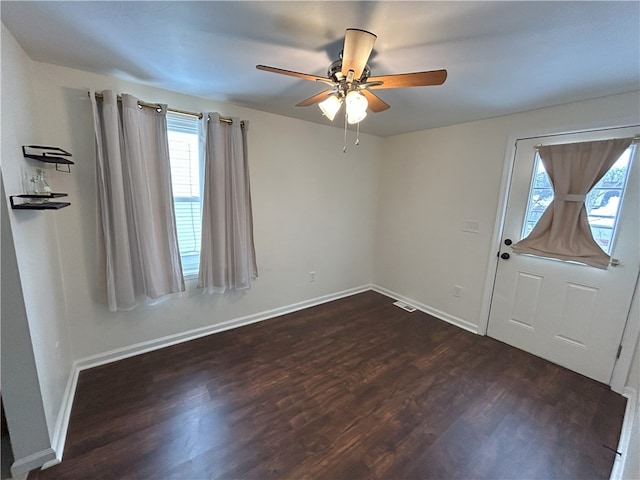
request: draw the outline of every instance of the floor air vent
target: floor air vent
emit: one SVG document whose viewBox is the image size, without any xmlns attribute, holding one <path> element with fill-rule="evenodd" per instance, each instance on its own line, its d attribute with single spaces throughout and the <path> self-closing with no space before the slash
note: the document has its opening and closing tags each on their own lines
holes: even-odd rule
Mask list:
<svg viewBox="0 0 640 480">
<path fill-rule="evenodd" d="M 413 312 L 417 309 L 416 308 L 404 302 L 400 301 L 397 301 L 393 304 L 409 312 Z"/>
</svg>

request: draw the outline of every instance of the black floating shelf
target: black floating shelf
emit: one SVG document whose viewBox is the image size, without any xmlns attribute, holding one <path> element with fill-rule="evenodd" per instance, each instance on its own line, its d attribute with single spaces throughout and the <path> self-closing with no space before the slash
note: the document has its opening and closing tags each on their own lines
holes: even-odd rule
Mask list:
<svg viewBox="0 0 640 480">
<path fill-rule="evenodd" d="M 32 199 L 43 199 L 58 198 L 67 196 L 67 193 L 52 193 L 47 195 L 37 194 L 25 194 L 10 196 L 11 209 L 38 210 L 57 210 L 70 205 L 70 202 L 42 202 L 38 203 L 32 202 L 15 203 L 13 198 Z"/>
<path fill-rule="evenodd" d="M 58 147 L 43 146 L 35 145 L 27 145 L 22 147 L 23 155 L 24 157 L 34 159 L 46 163 L 51 163 L 56 164 L 56 170 L 58 170 L 58 164 L 67 165 L 67 170 L 61 170 L 64 171 L 70 172 L 70 168 L 69 166 L 75 163 L 69 159 L 63 157 L 71 157 L 72 154 Z M 36 150 L 40 151 L 36 153 L 27 151 L 27 149 Z"/>
<path fill-rule="evenodd" d="M 48 194 L 25 194 L 15 195 L 12 197 L 19 198 L 31 198 L 38 199 L 57 198 L 64 197 L 68 195 L 69 194 L 63 193 L 52 193 Z"/>
<path fill-rule="evenodd" d="M 57 210 L 69 206 L 71 202 L 46 202 L 48 203 L 36 204 L 32 203 L 28 203 L 12 205 L 12 209 L 35 210 Z"/>
</svg>

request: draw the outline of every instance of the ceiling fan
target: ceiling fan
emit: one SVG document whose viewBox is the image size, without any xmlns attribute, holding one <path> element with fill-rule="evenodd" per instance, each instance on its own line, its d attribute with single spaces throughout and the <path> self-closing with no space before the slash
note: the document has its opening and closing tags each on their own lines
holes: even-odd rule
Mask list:
<svg viewBox="0 0 640 480">
<path fill-rule="evenodd" d="M 438 70 L 379 76 L 372 76 L 368 63 L 377 36 L 365 30 L 350 28 L 345 33 L 343 50 L 339 59 L 333 62 L 328 69 L 327 78 L 258 64 L 257 69 L 327 84 L 329 88 L 300 102 L 295 106 L 302 107 L 318 104 L 325 115 L 332 121 L 344 102 L 346 106 L 346 119 L 349 124 L 358 123 L 365 118 L 367 108 L 374 112 L 381 112 L 391 107 L 369 90 L 438 85 L 443 84 L 447 77 L 447 70 Z"/>
</svg>

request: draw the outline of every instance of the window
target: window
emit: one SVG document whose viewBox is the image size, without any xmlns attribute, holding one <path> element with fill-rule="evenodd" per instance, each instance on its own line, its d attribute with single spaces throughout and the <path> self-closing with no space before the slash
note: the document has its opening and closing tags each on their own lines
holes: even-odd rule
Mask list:
<svg viewBox="0 0 640 480">
<path fill-rule="evenodd" d="M 538 154 L 536 152 L 536 158 L 534 168 L 535 173 L 532 180 L 532 184 L 530 189 L 526 215 L 521 238 L 524 238 L 529 235 L 548 206 L 554 198 L 553 190 L 549 178 Z"/>
<path fill-rule="evenodd" d="M 198 275 L 200 251 L 201 229 L 201 200 L 198 125 L 199 120 L 194 116 L 168 112 L 167 117 L 168 136 L 174 205 L 179 248 L 181 256 L 184 277 Z"/>
<path fill-rule="evenodd" d="M 617 224 L 621 203 L 629 172 L 634 146 L 632 145 L 625 151 L 602 179 L 590 191 L 587 195 L 585 203 L 592 234 L 595 240 L 605 253 L 610 254 Z M 536 153 L 535 172 L 530 190 L 526 216 L 523 228 L 522 238 L 526 237 L 532 230 L 547 207 L 554 198 L 552 185 L 539 156 Z"/>
</svg>

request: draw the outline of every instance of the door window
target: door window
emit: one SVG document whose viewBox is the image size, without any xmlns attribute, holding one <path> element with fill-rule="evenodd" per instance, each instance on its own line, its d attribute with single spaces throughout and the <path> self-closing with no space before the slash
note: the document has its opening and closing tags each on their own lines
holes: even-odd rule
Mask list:
<svg viewBox="0 0 640 480">
<path fill-rule="evenodd" d="M 594 239 L 606 254 L 610 254 L 615 236 L 618 218 L 630 168 L 630 164 L 635 146 L 631 145 L 620 157 L 607 173 L 594 187 L 587 195 L 585 203 L 591 231 Z M 525 238 L 533 229 L 545 210 L 554 198 L 553 191 L 549 178 L 538 154 L 536 153 L 534 172 L 530 188 L 525 219 L 523 226 L 521 238 Z"/>
</svg>

